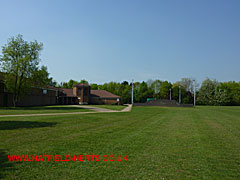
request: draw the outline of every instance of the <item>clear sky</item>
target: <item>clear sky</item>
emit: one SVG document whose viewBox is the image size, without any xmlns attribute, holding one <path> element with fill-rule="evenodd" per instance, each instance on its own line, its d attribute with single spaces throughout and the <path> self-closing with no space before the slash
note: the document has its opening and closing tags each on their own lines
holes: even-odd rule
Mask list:
<svg viewBox="0 0 240 180">
<path fill-rule="evenodd" d="M 240 81 L 240 0 L 115 0 L 61 0 L 14 0 L 0 0 L 0 46 L 4 45 L 9 37 L 22 34 L 27 41 L 36 40 L 44 44 L 44 49 L 41 54 L 42 64 L 47 66 L 51 76 L 59 82 L 71 79 L 78 80 L 85 79 L 92 83 L 102 83 L 112 81 L 134 80 L 139 81 L 154 79 L 167 80 L 173 82 L 177 81 L 184 77 L 196 78 L 199 83 L 207 77 L 216 79 L 220 81 L 227 81 L 231 80 Z"/>
</svg>

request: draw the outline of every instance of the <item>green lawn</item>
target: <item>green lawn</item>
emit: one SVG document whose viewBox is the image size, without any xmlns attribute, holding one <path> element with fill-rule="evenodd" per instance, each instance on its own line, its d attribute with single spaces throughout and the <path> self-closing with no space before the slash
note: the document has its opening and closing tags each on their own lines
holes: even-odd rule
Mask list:
<svg viewBox="0 0 240 180">
<path fill-rule="evenodd" d="M 208 107 L 184 108 L 140 107 L 134 107 L 132 112 L 106 113 L 54 116 L 16 117 L 0 118 L 0 178 L 11 179 L 224 179 L 240 179 L 240 107 Z M 7 154 L 17 154 L 42 155 L 46 154 L 61 155 L 77 155 L 81 154 L 98 155 L 128 155 L 128 161 L 120 162 L 116 161 L 82 162 L 76 162 L 72 161 L 66 162 L 8 162 Z"/>
<path fill-rule="evenodd" d="M 107 109 L 120 111 L 127 107 L 128 106 L 122 105 L 88 105 L 86 106 L 91 106 L 96 107 L 103 108 Z"/>
<path fill-rule="evenodd" d="M 0 115 L 4 115 L 21 114 L 34 114 L 51 113 L 57 113 L 74 112 L 82 112 L 89 111 L 89 110 L 77 107 L 65 105 L 58 105 L 54 106 L 45 106 L 27 107 L 0 107 Z"/>
</svg>

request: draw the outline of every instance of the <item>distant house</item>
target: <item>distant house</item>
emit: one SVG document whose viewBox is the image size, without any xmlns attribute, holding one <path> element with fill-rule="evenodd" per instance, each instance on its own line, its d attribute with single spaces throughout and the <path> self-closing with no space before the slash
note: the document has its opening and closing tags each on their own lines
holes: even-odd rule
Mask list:
<svg viewBox="0 0 240 180">
<path fill-rule="evenodd" d="M 115 95 L 107 91 L 103 90 L 91 90 L 91 86 L 84 84 L 78 84 L 74 86 L 73 89 L 69 89 L 61 88 L 58 90 L 62 90 L 64 95 L 66 95 L 65 97 L 72 98 L 76 99 L 73 101 L 77 101 L 77 104 L 119 104 L 121 103 L 121 99 L 120 96 Z M 67 102 L 63 103 L 64 104 Z M 68 102 L 67 103 L 68 105 Z"/>
</svg>

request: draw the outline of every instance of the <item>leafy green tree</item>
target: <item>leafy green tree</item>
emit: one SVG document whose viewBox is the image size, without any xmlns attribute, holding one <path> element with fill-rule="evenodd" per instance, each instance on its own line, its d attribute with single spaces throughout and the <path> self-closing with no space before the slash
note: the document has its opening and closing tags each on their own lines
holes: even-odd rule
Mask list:
<svg viewBox="0 0 240 180">
<path fill-rule="evenodd" d="M 77 81 L 70 79 L 68 82 L 68 88 L 73 88 L 74 85 L 78 84 L 78 81 Z"/>
<path fill-rule="evenodd" d="M 96 84 L 91 84 L 91 89 L 94 90 L 98 90 L 98 85 Z"/>
<path fill-rule="evenodd" d="M 200 89 L 197 96 L 197 100 L 198 104 L 211 105 L 240 105 L 240 83 L 235 82 L 233 81 L 220 83 L 215 80 L 211 80 L 208 78 L 205 80 L 204 80 Z"/>
<path fill-rule="evenodd" d="M 214 98 L 216 89 L 219 83 L 214 79 L 215 80 L 212 80 L 208 78 L 206 78 L 203 82 L 199 91 L 198 95 L 197 100 L 199 104 L 208 105 L 214 105 L 215 98 L 214 100 Z"/>
<path fill-rule="evenodd" d="M 22 35 L 18 35 L 15 37 L 11 37 L 8 41 L 2 48 L 2 56 L 0 60 L 1 62 L 1 70 L 6 73 L 5 79 L 5 83 L 7 87 L 8 91 L 13 93 L 13 105 L 16 106 L 19 100 L 20 96 L 26 94 L 29 89 L 33 86 L 36 81 L 33 80 L 34 73 L 38 70 L 40 52 L 43 48 L 43 44 L 36 41 L 28 42 L 24 40 Z"/>
<path fill-rule="evenodd" d="M 228 105 L 226 104 L 230 103 L 230 97 L 227 93 L 226 90 L 221 89 L 221 88 L 219 85 L 215 90 L 214 99 L 214 103 L 212 104 L 217 105 Z"/>
<path fill-rule="evenodd" d="M 129 85 L 125 83 L 125 84 L 120 85 L 122 86 L 121 89 L 121 94 L 120 94 L 122 101 L 122 103 L 127 104 L 125 103 L 130 103 L 131 101 L 131 91 L 132 87 Z"/>
<path fill-rule="evenodd" d="M 58 87 L 59 86 L 56 80 L 53 80 L 52 76 L 51 78 L 50 76 L 50 81 L 49 85 L 54 87 Z"/>
<path fill-rule="evenodd" d="M 170 89 L 172 86 L 170 82 L 166 81 L 165 81 L 161 83 L 160 90 L 160 97 L 163 99 L 169 99 Z"/>
<path fill-rule="evenodd" d="M 53 81 L 52 78 L 49 77 L 49 72 L 47 71 L 47 67 L 45 66 L 41 66 L 41 68 L 33 72 L 32 78 L 31 76 L 33 82 L 35 82 L 34 85 L 34 87 L 43 87 L 47 85 L 52 85 Z"/>
<path fill-rule="evenodd" d="M 173 84 L 172 89 L 172 99 L 176 100 L 177 102 L 179 99 L 179 86 L 177 84 Z"/>
<path fill-rule="evenodd" d="M 162 82 L 163 81 L 157 80 L 153 81 L 154 82 L 149 81 L 152 82 L 148 84 L 151 84 L 149 88 L 152 94 L 152 98 L 153 97 L 157 99 L 160 99 L 160 89 Z"/>
<path fill-rule="evenodd" d="M 87 80 L 82 79 L 79 83 L 86 84 L 88 85 L 89 84 Z"/>
<path fill-rule="evenodd" d="M 202 85 L 199 91 L 197 101 L 198 99 L 198 103 L 208 105 L 233 105 L 233 101 L 232 97 L 236 95 L 235 93 L 233 94 L 231 94 L 232 91 L 230 87 L 229 89 L 229 84 L 232 84 L 230 83 L 220 83 L 215 80 L 210 80 L 208 77 L 207 79 L 203 81 Z M 237 88 L 232 88 L 235 89 Z M 239 92 L 240 94 L 240 91 Z"/>
<path fill-rule="evenodd" d="M 144 82 L 140 83 L 135 92 L 136 92 L 135 95 L 135 102 L 139 102 L 141 103 L 146 102 L 147 98 L 149 94 L 147 83 L 143 81 Z"/>
<path fill-rule="evenodd" d="M 113 82 L 109 82 L 107 88 L 108 91 L 114 94 L 119 95 L 120 94 L 119 89 L 120 91 L 120 83 Z"/>
<path fill-rule="evenodd" d="M 190 78 L 182 78 L 181 80 L 176 82 L 176 83 L 174 84 L 179 85 L 187 91 L 191 92 L 193 95 L 194 87 L 194 79 Z M 198 83 L 195 83 L 197 89 L 198 86 Z"/>
<path fill-rule="evenodd" d="M 227 99 L 226 105 L 240 105 L 240 82 L 236 83 L 238 82 L 232 81 L 228 81 L 230 82 L 226 82 L 220 83 L 220 89 L 225 91 L 228 101 Z"/>
<path fill-rule="evenodd" d="M 172 99 L 176 100 L 178 103 L 179 99 L 179 87 L 180 85 L 181 93 L 181 103 L 184 104 L 188 104 L 192 103 L 192 94 L 190 92 L 188 93 L 185 88 L 177 83 L 174 83 L 172 87 Z"/>
<path fill-rule="evenodd" d="M 146 80 L 148 81 L 146 82 L 148 86 L 148 87 L 152 87 L 151 86 L 154 81 L 152 79 L 148 79 L 150 80 Z"/>
<path fill-rule="evenodd" d="M 75 80 L 70 79 L 68 82 L 61 82 L 59 86 L 59 87 L 64 88 L 73 88 L 73 86 L 79 83 L 82 83 Z M 85 82 L 86 81 L 84 80 L 81 82 Z M 83 83 L 85 84 L 87 83 Z"/>
<path fill-rule="evenodd" d="M 63 88 L 69 88 L 68 83 L 66 82 L 62 82 L 60 87 Z"/>
<path fill-rule="evenodd" d="M 128 81 L 124 81 L 120 84 L 124 86 L 125 86 L 129 85 Z"/>
</svg>

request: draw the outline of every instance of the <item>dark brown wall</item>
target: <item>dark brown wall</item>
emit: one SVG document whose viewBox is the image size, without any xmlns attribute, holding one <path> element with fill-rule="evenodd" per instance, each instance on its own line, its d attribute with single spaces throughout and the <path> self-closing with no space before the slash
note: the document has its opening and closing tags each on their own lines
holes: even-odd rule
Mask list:
<svg viewBox="0 0 240 180">
<path fill-rule="evenodd" d="M 4 84 L 2 83 L 0 83 L 0 106 L 4 106 Z"/>
<path fill-rule="evenodd" d="M 18 102 L 17 106 L 34 106 L 51 105 L 55 105 L 57 104 L 57 100 L 56 91 L 47 89 L 47 94 L 43 94 L 43 89 L 40 89 L 34 88 L 29 94 L 24 96 L 19 99 L 19 104 Z M 4 93 L 0 93 L 0 106 L 13 106 L 13 95 L 10 93 L 6 93 L 6 92 Z"/>
<path fill-rule="evenodd" d="M 43 89 L 34 88 L 29 94 L 21 98 L 18 104 L 18 106 L 34 106 L 49 105 L 53 105 L 57 104 L 57 94 L 55 90 Z M 42 92 L 45 90 L 47 90 L 47 93 L 45 94 Z"/>
<path fill-rule="evenodd" d="M 4 91 L 4 83 L 1 83 L 0 81 L 0 93 L 3 93 Z"/>
<path fill-rule="evenodd" d="M 13 106 L 13 95 L 9 93 L 5 92 L 6 93 L 0 93 L 0 106 Z"/>
<path fill-rule="evenodd" d="M 58 97 L 58 104 L 63 105 L 74 104 L 78 104 L 78 100 L 77 97 L 70 97 L 64 96 L 62 97 Z"/>
<path fill-rule="evenodd" d="M 91 97 L 90 102 L 92 104 L 101 104 L 99 105 L 105 104 L 109 105 L 116 104 L 120 105 L 121 104 L 120 100 L 119 103 L 116 98 L 111 99 L 107 98 L 101 98 Z"/>
<path fill-rule="evenodd" d="M 40 96 L 26 96 L 21 99 L 18 104 L 18 106 L 36 106 L 51 105 L 55 105 L 57 104 L 57 100 L 55 96 L 52 97 L 48 96 L 44 96 L 38 95 Z"/>
<path fill-rule="evenodd" d="M 5 86 L 3 82 L 1 82 L 0 85 L 0 106 L 13 106 L 13 95 L 7 92 L 4 92 L 5 88 Z"/>
</svg>

